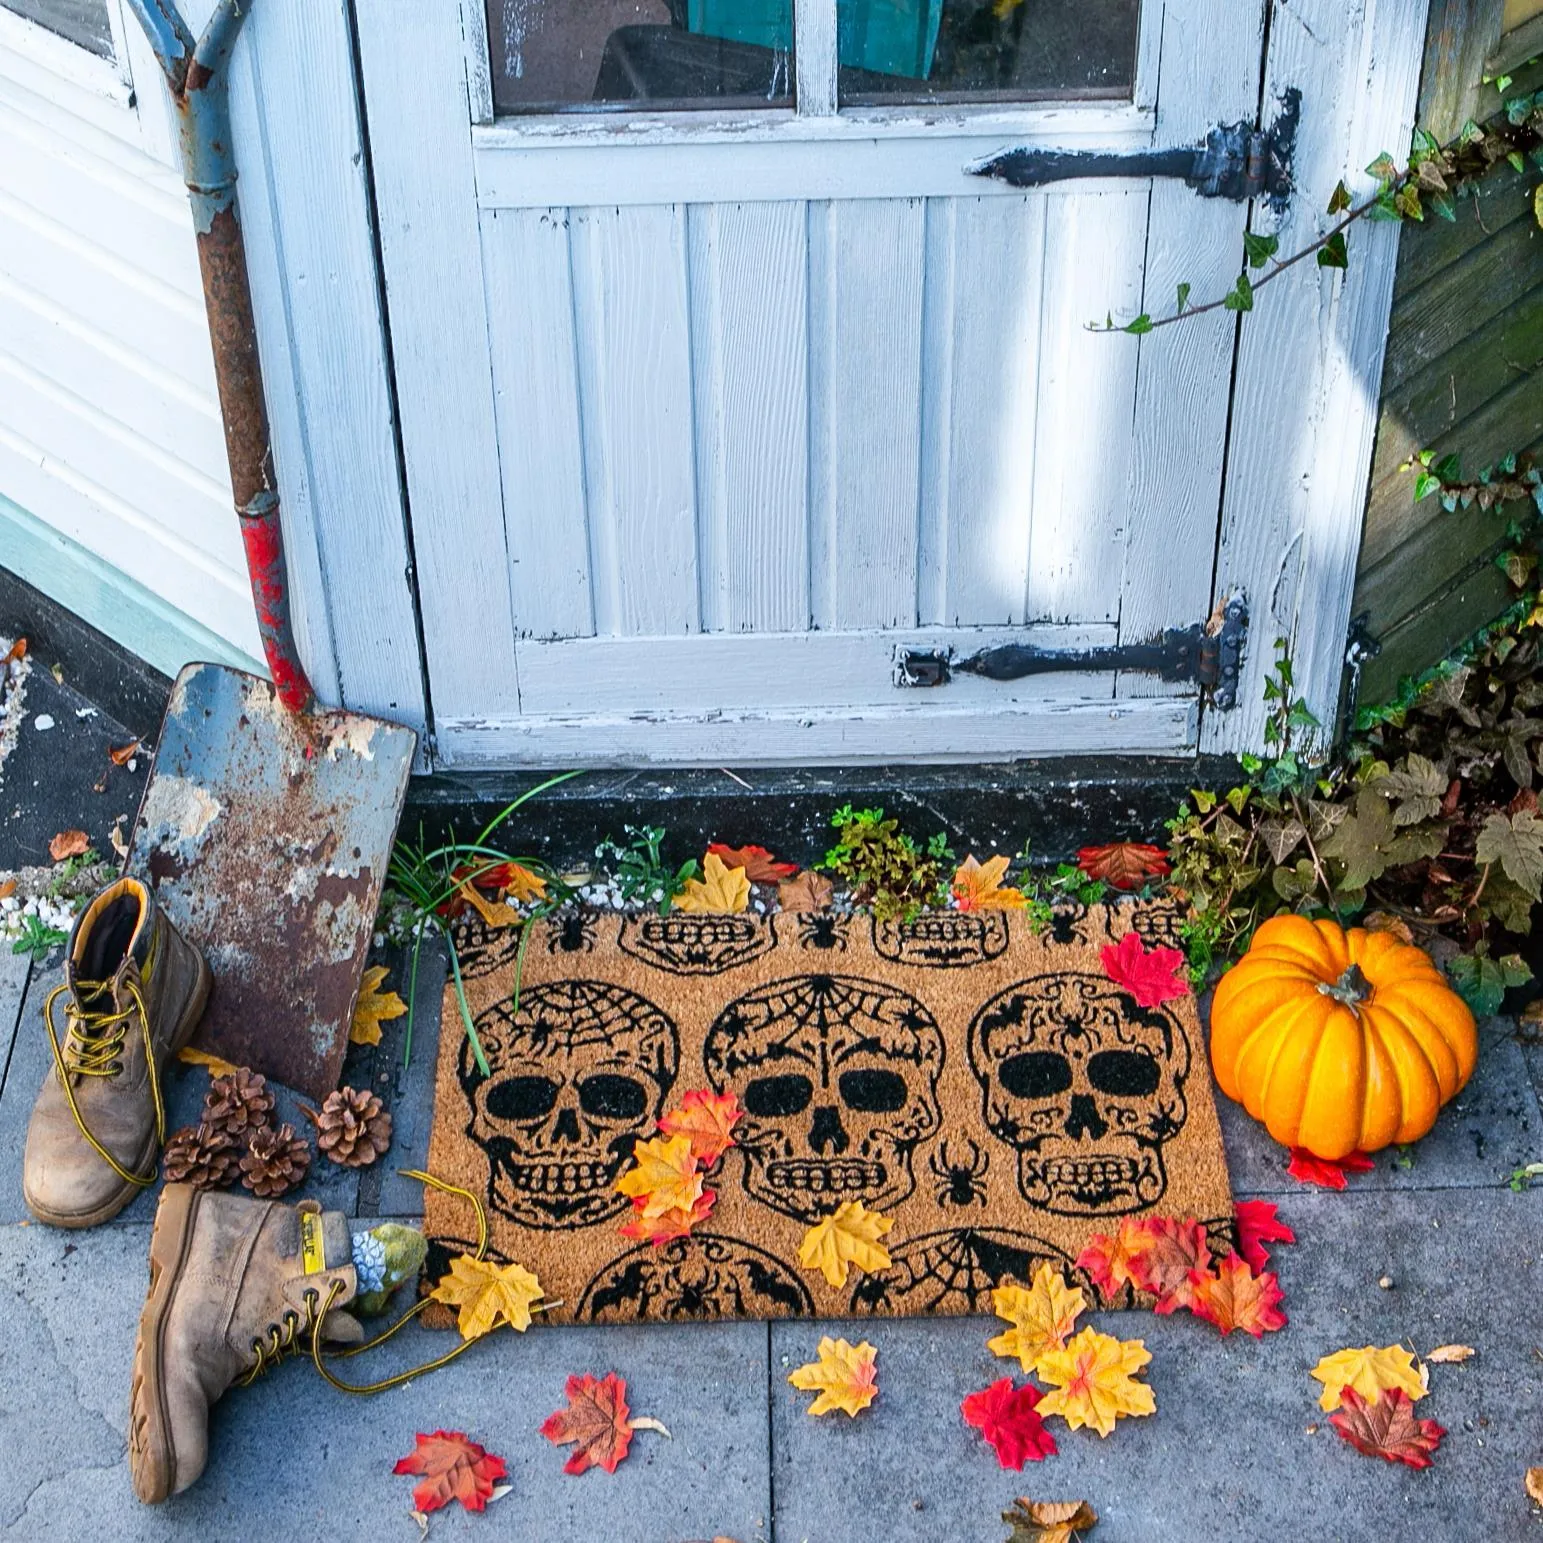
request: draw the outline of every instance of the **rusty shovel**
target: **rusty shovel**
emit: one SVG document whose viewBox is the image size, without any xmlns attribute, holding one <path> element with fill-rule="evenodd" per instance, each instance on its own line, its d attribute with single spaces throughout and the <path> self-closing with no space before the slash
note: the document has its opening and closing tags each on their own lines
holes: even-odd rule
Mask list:
<svg viewBox="0 0 1543 1543">
<path fill-rule="evenodd" d="M 209 958 L 216 985 L 196 1042 L 201 1048 L 320 1099 L 336 1086 L 416 744 L 413 730 L 382 719 L 318 707 L 294 639 L 271 440 L 238 205 L 228 98 L 229 60 L 251 0 L 220 0 L 201 37 L 196 40 L 171 0 L 127 0 L 155 50 L 176 113 L 184 175 L 190 194 L 233 489 L 271 681 L 220 664 L 189 663 L 174 682 L 132 840 L 127 867 L 153 882 L 168 916 Z"/>
</svg>

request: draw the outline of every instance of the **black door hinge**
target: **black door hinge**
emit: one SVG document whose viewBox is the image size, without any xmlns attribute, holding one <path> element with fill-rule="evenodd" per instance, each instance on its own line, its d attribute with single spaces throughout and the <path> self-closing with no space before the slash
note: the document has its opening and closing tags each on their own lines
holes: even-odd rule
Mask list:
<svg viewBox="0 0 1543 1543">
<path fill-rule="evenodd" d="M 1202 145 L 1121 153 L 1081 152 L 1022 148 L 1005 151 L 969 169 L 972 174 L 996 178 L 1016 187 L 1030 188 L 1070 179 L 1110 177 L 1123 178 L 1180 177 L 1200 196 L 1225 198 L 1240 202 L 1263 197 L 1277 213 L 1283 212 L 1292 189 L 1292 159 L 1301 109 L 1301 91 L 1293 86 L 1282 94 L 1280 112 L 1268 129 L 1258 130 L 1246 121 L 1212 127 Z"/>
<path fill-rule="evenodd" d="M 1201 625 L 1168 629 L 1146 641 L 1076 650 L 1050 650 L 1027 644 L 1004 644 L 957 658 L 952 649 L 897 648 L 893 681 L 898 688 L 944 687 L 955 674 L 970 674 L 996 681 L 1014 680 L 1045 673 L 1123 671 L 1155 674 L 1169 682 L 1191 682 L 1210 692 L 1212 705 L 1226 711 L 1235 705 L 1248 618 L 1246 599 L 1236 595 L 1225 604 L 1219 626 Z"/>
</svg>

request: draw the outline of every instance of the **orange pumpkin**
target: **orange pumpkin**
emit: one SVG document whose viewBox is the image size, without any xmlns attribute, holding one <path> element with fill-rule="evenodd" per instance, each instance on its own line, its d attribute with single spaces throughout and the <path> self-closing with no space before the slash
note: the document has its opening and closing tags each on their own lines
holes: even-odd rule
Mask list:
<svg viewBox="0 0 1543 1543">
<path fill-rule="evenodd" d="M 1466 1085 L 1477 1059 L 1475 1018 L 1425 952 L 1387 932 L 1346 931 L 1333 922 L 1284 914 L 1260 926 L 1245 957 L 1218 983 L 1211 1012 L 1211 1056 L 1218 1085 L 1287 1146 L 1299 1146 L 1326 1160 L 1414 1141 L 1430 1130 L 1441 1106 Z"/>
</svg>

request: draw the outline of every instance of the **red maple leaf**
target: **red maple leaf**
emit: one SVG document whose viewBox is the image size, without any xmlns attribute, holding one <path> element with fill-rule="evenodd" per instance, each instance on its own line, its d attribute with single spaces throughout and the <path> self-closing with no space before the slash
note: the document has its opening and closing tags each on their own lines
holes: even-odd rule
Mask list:
<svg viewBox="0 0 1543 1543">
<path fill-rule="evenodd" d="M 1342 1437 L 1362 1453 L 1419 1469 L 1431 1467 L 1431 1456 L 1447 1432 L 1433 1420 L 1414 1418 L 1412 1401 L 1402 1388 L 1384 1389 L 1375 1403 L 1369 1403 L 1351 1386 L 1341 1389 L 1341 1408 L 1328 1417 Z"/>
<path fill-rule="evenodd" d="M 1271 1202 L 1256 1199 L 1237 1202 L 1235 1208 L 1238 1251 L 1256 1273 L 1263 1271 L 1269 1259 L 1269 1252 L 1264 1245 L 1269 1242 L 1296 1243 L 1296 1235 L 1289 1225 L 1277 1219 L 1277 1207 Z"/>
<path fill-rule="evenodd" d="M 1151 844 L 1125 841 L 1081 848 L 1077 854 L 1077 866 L 1090 878 L 1103 881 L 1118 889 L 1131 890 L 1142 887 L 1149 879 L 1166 876 L 1171 870 L 1165 850 Z"/>
<path fill-rule="evenodd" d="M 735 849 L 721 843 L 710 843 L 706 851 L 719 857 L 726 867 L 743 869 L 751 883 L 774 883 L 792 876 L 798 871 L 798 864 L 777 861 L 769 850 L 759 845 L 748 845 Z"/>
<path fill-rule="evenodd" d="M 989 1387 L 968 1395 L 959 1406 L 966 1423 L 981 1430 L 984 1437 L 996 1452 L 1000 1466 L 1005 1469 L 1021 1470 L 1026 1461 L 1038 1461 L 1057 1452 L 1057 1444 L 1035 1409 L 1040 1397 L 1040 1391 L 1029 1383 L 1015 1389 L 1011 1378 L 1004 1377 Z"/>
<path fill-rule="evenodd" d="M 1135 1285 L 1156 1297 L 1155 1311 L 1165 1315 L 1193 1305 L 1193 1275 L 1207 1273 L 1212 1262 L 1204 1227 L 1195 1218 L 1152 1217 L 1138 1223 L 1144 1236 L 1144 1245 L 1131 1255 L 1129 1268 Z"/>
<path fill-rule="evenodd" d="M 690 1090 L 683 1095 L 680 1109 L 667 1112 L 659 1121 L 659 1129 L 667 1136 L 686 1135 L 690 1141 L 692 1154 L 705 1170 L 717 1162 L 726 1149 L 736 1144 L 729 1132 L 744 1113 L 734 1092 L 719 1093 L 703 1090 Z"/>
<path fill-rule="evenodd" d="M 633 1431 L 624 1380 L 613 1372 L 598 1380 L 591 1375 L 569 1376 L 564 1387 L 568 1405 L 550 1415 L 540 1428 L 540 1433 L 556 1445 L 576 1444 L 576 1449 L 564 1464 L 564 1473 L 577 1475 L 596 1465 L 611 1474 L 627 1454 Z"/>
<path fill-rule="evenodd" d="M 1131 995 L 1142 1007 L 1156 1007 L 1168 1000 L 1191 994 L 1185 956 L 1181 950 L 1162 946 L 1147 950 L 1138 934 L 1133 931 L 1127 933 L 1117 945 L 1105 945 L 1101 951 L 1100 958 L 1106 973 L 1113 982 Z"/>
<path fill-rule="evenodd" d="M 1126 1285 L 1135 1285 L 1135 1277 L 1132 1271 L 1132 1259 L 1150 1245 L 1143 1223 L 1127 1216 L 1120 1220 L 1116 1236 L 1095 1233 L 1075 1261 L 1076 1268 L 1085 1273 L 1102 1294 L 1108 1306 Z"/>
<path fill-rule="evenodd" d="M 427 1514 L 457 1499 L 468 1511 L 483 1511 L 497 1480 L 507 1477 L 504 1461 L 457 1431 L 437 1430 L 430 1435 L 417 1432 L 414 1452 L 396 1462 L 393 1473 L 424 1476 L 411 1492 L 416 1510 Z"/>
<path fill-rule="evenodd" d="M 1282 1329 L 1288 1320 L 1278 1307 L 1283 1298 L 1274 1273 L 1253 1274 L 1245 1260 L 1235 1252 L 1218 1262 L 1213 1273 L 1197 1271 L 1191 1273 L 1191 1312 L 1218 1327 L 1224 1337 L 1235 1329 L 1241 1329 L 1258 1339 L 1266 1332 Z"/>
<path fill-rule="evenodd" d="M 716 1191 L 704 1189 L 689 1212 L 677 1206 L 654 1218 L 646 1218 L 642 1214 L 648 1203 L 647 1195 L 633 1198 L 634 1218 L 619 1229 L 624 1236 L 646 1241 L 655 1246 L 690 1235 L 695 1225 L 706 1219 L 711 1212 L 717 1198 Z"/>
<path fill-rule="evenodd" d="M 1369 1172 L 1375 1167 L 1372 1159 L 1364 1153 L 1354 1152 L 1336 1162 L 1317 1157 L 1303 1148 L 1295 1147 L 1290 1149 L 1290 1158 L 1286 1170 L 1289 1175 L 1301 1182 L 1332 1190 L 1344 1190 L 1346 1186 L 1346 1172 Z"/>
</svg>

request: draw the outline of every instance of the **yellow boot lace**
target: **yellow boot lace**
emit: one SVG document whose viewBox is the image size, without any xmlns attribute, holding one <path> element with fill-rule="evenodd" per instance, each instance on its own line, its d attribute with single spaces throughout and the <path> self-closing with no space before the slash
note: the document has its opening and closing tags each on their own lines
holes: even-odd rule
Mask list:
<svg viewBox="0 0 1543 1543">
<path fill-rule="evenodd" d="M 67 1030 L 62 1047 L 54 1021 L 54 1006 L 59 997 L 72 992 L 69 983 L 55 988 L 45 1000 L 44 1015 L 56 1072 L 76 1125 L 89 1144 L 123 1181 L 142 1187 L 153 1186 L 157 1175 L 157 1160 L 153 1152 L 149 1174 L 139 1174 L 125 1168 L 93 1135 L 80 1112 L 71 1079 L 74 1075 L 114 1078 L 123 1070 L 122 1057 L 131 1020 L 137 1011 L 143 1039 L 148 1036 L 148 1013 L 139 985 L 131 980 L 125 983 L 132 1005 L 117 1011 L 90 1011 L 81 1006 L 80 996 L 111 992 L 111 982 L 76 981 L 76 993 L 65 1008 Z M 165 1141 L 165 1109 L 155 1057 L 147 1039 L 144 1048 L 156 1126 L 156 1154 Z"/>
</svg>

